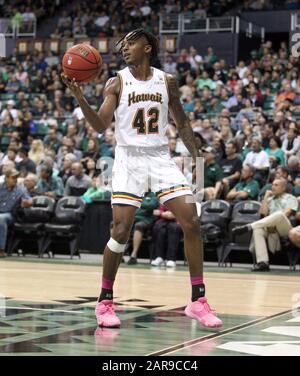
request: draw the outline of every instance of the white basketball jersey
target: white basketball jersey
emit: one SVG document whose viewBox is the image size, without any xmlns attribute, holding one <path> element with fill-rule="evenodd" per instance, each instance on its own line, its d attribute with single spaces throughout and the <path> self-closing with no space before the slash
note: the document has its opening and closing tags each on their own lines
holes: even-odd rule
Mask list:
<svg viewBox="0 0 300 376">
<path fill-rule="evenodd" d="M 152 67 L 153 75 L 151 79 L 146 81 L 142 81 L 138 80 L 133 76 L 128 67 L 118 72 L 121 82 L 121 90 L 118 107 L 115 111 L 115 134 L 117 145 L 124 146 L 132 146 L 149 147 L 167 145 L 168 141 L 166 136 L 166 132 L 168 125 L 168 92 L 166 80 L 164 72 Z"/>
</svg>

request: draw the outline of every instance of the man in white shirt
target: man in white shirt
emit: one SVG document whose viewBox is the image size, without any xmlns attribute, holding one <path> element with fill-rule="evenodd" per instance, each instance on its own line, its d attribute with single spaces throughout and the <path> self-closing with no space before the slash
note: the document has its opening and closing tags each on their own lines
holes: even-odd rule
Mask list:
<svg viewBox="0 0 300 376">
<path fill-rule="evenodd" d="M 263 150 L 262 151 L 261 143 L 260 139 L 257 137 L 253 137 L 252 141 L 251 146 L 252 151 L 247 154 L 246 158 L 243 163 L 244 167 L 246 165 L 250 165 L 255 168 L 256 173 L 255 171 L 254 179 L 258 181 L 261 185 L 264 183 L 267 178 L 269 171 L 270 166 L 268 154 Z"/>
</svg>

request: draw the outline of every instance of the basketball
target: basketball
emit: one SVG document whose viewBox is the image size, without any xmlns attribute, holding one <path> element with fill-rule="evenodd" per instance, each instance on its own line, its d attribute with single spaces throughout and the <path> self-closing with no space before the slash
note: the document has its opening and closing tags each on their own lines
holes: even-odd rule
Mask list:
<svg viewBox="0 0 300 376">
<path fill-rule="evenodd" d="M 64 74 L 71 80 L 75 79 L 76 82 L 81 83 L 87 83 L 93 80 L 97 77 L 101 70 L 102 64 L 102 59 L 100 54 L 95 48 L 90 45 L 85 43 L 81 43 L 71 47 L 66 52 L 63 57 L 62 63 Z"/>
</svg>

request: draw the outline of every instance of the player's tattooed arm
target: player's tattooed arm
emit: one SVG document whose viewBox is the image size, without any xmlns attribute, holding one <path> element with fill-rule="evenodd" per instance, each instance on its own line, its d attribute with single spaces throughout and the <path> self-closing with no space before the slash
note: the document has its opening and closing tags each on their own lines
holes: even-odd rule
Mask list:
<svg viewBox="0 0 300 376">
<path fill-rule="evenodd" d="M 98 112 L 91 108 L 84 96 L 81 90 L 79 90 L 79 85 L 75 82 L 65 82 L 75 96 L 87 121 L 97 132 L 101 133 L 105 131 L 105 129 L 109 127 L 113 118 L 114 112 L 117 106 L 118 98 L 121 88 L 120 80 L 119 77 L 115 77 L 108 80 L 104 89 L 104 100 Z"/>
<path fill-rule="evenodd" d="M 166 75 L 167 79 L 168 88 L 169 94 L 169 110 L 174 121 L 180 137 L 188 150 L 192 156 L 194 160 L 199 156 L 201 156 L 200 152 L 197 147 L 195 138 L 189 120 L 186 115 L 183 109 L 182 105 L 180 101 L 180 94 L 177 83 L 176 79 L 171 75 Z"/>
</svg>

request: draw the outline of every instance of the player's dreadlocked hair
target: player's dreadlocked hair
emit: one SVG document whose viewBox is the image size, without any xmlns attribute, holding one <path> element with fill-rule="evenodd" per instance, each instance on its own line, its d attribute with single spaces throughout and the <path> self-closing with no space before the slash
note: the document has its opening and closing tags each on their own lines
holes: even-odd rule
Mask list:
<svg viewBox="0 0 300 376">
<path fill-rule="evenodd" d="M 136 29 L 129 33 L 125 35 L 116 43 L 116 47 L 119 48 L 119 51 L 122 52 L 124 38 L 127 37 L 127 40 L 136 40 L 141 37 L 144 36 L 152 47 L 151 51 L 151 55 L 150 59 L 151 63 L 157 60 L 158 57 L 159 47 L 158 41 L 156 37 L 151 33 L 141 28 L 137 29 Z"/>
</svg>

